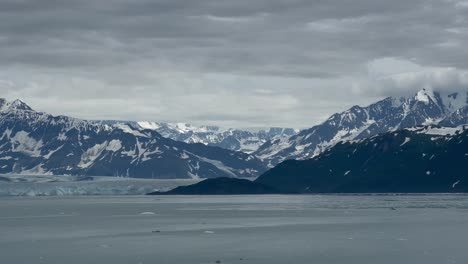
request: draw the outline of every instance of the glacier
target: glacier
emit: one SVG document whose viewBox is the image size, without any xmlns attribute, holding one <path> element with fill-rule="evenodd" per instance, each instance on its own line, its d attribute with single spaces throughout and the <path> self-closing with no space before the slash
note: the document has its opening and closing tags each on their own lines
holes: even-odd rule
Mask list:
<svg viewBox="0 0 468 264">
<path fill-rule="evenodd" d="M 188 185 L 196 183 L 201 180 L 195 179 L 140 179 L 120 177 L 112 177 L 104 176 L 92 177 L 78 176 L 56 175 L 0 175 L 0 197 L 11 196 L 65 196 L 98 195 L 143 195 L 150 192 L 159 191 L 166 191 L 179 186 Z"/>
</svg>

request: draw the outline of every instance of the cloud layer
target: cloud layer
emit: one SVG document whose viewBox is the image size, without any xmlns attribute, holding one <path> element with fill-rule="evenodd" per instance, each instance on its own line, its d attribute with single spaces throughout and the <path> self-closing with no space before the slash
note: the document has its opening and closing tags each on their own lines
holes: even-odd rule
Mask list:
<svg viewBox="0 0 468 264">
<path fill-rule="evenodd" d="M 176 121 L 240 127 L 269 126 L 309 127 L 330 114 L 355 104 L 365 104 L 384 96 L 412 92 L 425 86 L 440 89 L 466 89 L 468 62 L 468 1 L 442 0 L 438 1 L 368 0 L 338 1 L 201 0 L 197 1 L 163 0 L 60 1 L 56 0 L 0 0 L 0 90 L 3 97 L 24 99 L 39 110 L 91 119 L 107 118 L 116 119 Z"/>
</svg>

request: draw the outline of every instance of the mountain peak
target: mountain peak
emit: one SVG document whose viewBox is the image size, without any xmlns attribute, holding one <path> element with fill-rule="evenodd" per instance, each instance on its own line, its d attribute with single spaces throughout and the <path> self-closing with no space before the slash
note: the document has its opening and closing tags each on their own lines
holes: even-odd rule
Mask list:
<svg viewBox="0 0 468 264">
<path fill-rule="evenodd" d="M 30 111 L 33 110 L 30 106 L 23 101 L 19 99 L 15 99 L 11 104 L 10 109 L 22 110 L 26 110 Z"/>
<path fill-rule="evenodd" d="M 354 106 L 347 110 L 340 113 L 336 113 L 320 124 L 304 130 L 298 134 L 285 140 L 274 142 L 269 142 L 260 147 L 255 153 L 259 157 L 264 160 L 270 165 L 275 165 L 287 159 L 309 159 L 319 154 L 324 150 L 339 142 L 364 138 L 387 132 L 420 125 L 437 124 L 455 126 L 467 124 L 468 120 L 468 90 L 457 93 L 451 93 L 440 91 L 434 91 L 430 88 L 424 88 L 409 97 L 389 97 L 365 107 Z"/>
<path fill-rule="evenodd" d="M 3 98 L 0 98 L 0 112 L 4 112 L 12 110 L 21 110 L 32 111 L 33 109 L 23 101 L 19 99 L 17 99 L 13 101 L 9 101 Z"/>
<path fill-rule="evenodd" d="M 415 96 L 415 100 L 428 104 L 432 101 L 432 102 L 436 102 L 435 96 L 433 91 L 432 90 L 427 88 L 423 88 L 423 89 L 417 92 Z"/>
</svg>

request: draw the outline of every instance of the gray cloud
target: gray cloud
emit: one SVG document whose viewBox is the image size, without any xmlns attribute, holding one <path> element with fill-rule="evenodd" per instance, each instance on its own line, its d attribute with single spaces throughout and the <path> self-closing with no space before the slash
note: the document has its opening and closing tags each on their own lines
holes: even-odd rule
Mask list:
<svg viewBox="0 0 468 264">
<path fill-rule="evenodd" d="M 367 95 L 372 94 L 376 96 L 398 96 L 409 95 L 414 92 L 423 88 L 444 92 L 468 91 L 468 71 L 451 67 L 425 67 L 410 61 L 397 58 L 387 58 L 377 59 L 367 63 L 367 77 L 355 82 L 352 88 L 356 94 Z"/>
<path fill-rule="evenodd" d="M 99 1 L 17 0 L 0 0 L 0 90 L 5 97 L 24 99 L 40 110 L 86 118 L 179 121 L 241 127 L 252 126 L 281 126 L 308 127 L 324 119 L 327 115 L 355 104 L 366 104 L 384 96 L 413 91 L 426 86 L 443 89 L 466 86 L 468 30 L 468 5 L 466 1 L 444 0 L 389 1 L 385 0 L 323 1 L 292 0 L 288 1 L 253 0 L 246 1 L 215 0 L 188 1 L 172 0 Z"/>
</svg>

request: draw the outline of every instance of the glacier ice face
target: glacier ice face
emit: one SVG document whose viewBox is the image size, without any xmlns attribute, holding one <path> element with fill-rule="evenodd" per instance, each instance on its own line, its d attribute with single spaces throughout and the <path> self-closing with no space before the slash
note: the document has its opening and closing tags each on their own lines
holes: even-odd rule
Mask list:
<svg viewBox="0 0 468 264">
<path fill-rule="evenodd" d="M 159 191 L 166 191 L 179 186 L 193 184 L 200 180 L 184 179 L 175 179 L 171 180 L 159 179 L 137 179 L 106 177 L 91 177 L 57 176 L 49 175 L 51 176 L 17 175 L 4 175 L 0 177 L 0 196 L 65 196 L 88 195 L 143 195 L 150 192 Z"/>
</svg>

